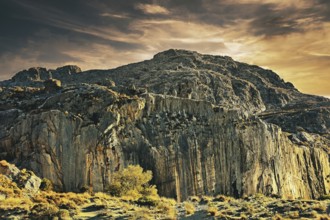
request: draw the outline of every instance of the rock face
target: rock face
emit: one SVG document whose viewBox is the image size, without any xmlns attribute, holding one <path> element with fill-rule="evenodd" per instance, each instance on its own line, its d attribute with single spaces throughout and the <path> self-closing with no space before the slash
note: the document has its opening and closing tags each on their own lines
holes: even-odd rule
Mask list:
<svg viewBox="0 0 330 220">
<path fill-rule="evenodd" d="M 79 68 L 57 68 L 58 78 L 52 77 L 61 81 L 61 89 L 45 91 L 43 82 L 51 77 L 42 77 L 46 69 L 39 69 L 39 75 L 31 72 L 20 72 L 10 80 L 1 83 L 0 140 L 0 159 L 6 159 L 20 167 L 25 167 L 32 170 L 40 176 L 50 179 L 57 190 L 76 191 L 87 187 L 97 191 L 107 191 L 114 172 L 130 164 L 139 164 L 146 169 L 152 170 L 154 175 L 153 181 L 162 195 L 184 200 L 190 195 L 213 194 L 226 194 L 238 197 L 258 193 L 293 198 L 316 198 L 321 195 L 330 193 L 330 161 L 329 157 L 330 135 L 330 101 L 326 98 L 302 94 L 272 71 L 234 61 L 229 57 L 203 55 L 196 52 L 180 50 L 169 50 L 158 54 L 151 60 L 125 66 L 110 70 L 97 70 L 81 72 Z"/>
<path fill-rule="evenodd" d="M 59 79 L 66 78 L 71 75 L 73 74 L 77 74 L 81 72 L 81 69 L 77 66 L 71 65 L 67 65 L 69 66 L 65 66 L 55 69 L 57 70 L 47 70 L 46 68 L 38 67 L 31 68 L 27 70 L 24 70 L 16 74 L 12 79 L 13 82 L 21 82 L 25 83 L 33 81 L 43 81 L 54 78 Z"/>
<path fill-rule="evenodd" d="M 20 189 L 24 189 L 27 195 L 33 195 L 39 191 L 39 188 L 41 184 L 41 179 L 34 174 L 34 173 L 30 171 L 26 171 L 25 169 L 21 170 L 20 170 L 14 165 L 10 164 L 6 161 L 2 160 L 1 162 L 0 160 L 0 173 L 8 178 L 12 181 L 15 182 Z"/>
</svg>

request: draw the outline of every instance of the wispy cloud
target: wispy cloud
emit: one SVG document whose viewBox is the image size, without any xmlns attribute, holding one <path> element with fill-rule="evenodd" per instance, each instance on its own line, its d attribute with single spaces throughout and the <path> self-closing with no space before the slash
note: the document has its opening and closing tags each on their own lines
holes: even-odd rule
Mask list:
<svg viewBox="0 0 330 220">
<path fill-rule="evenodd" d="M 101 14 L 100 15 L 100 16 L 105 17 L 109 17 L 122 19 L 126 19 L 131 18 L 127 15 L 123 14 L 107 13 L 103 13 Z"/>
<path fill-rule="evenodd" d="M 160 6 L 161 5 L 147 4 L 138 4 L 137 3 L 136 8 L 143 11 L 144 13 L 149 14 L 168 14 L 170 13 L 169 10 L 164 7 Z"/>
<path fill-rule="evenodd" d="M 53 1 L 49 0 L 0 1 L 0 26 L 1 30 L 0 51 L 0 79 L 7 79 L 19 70 L 33 66 L 44 66 L 52 68 L 70 63 L 77 64 L 84 69 L 99 68 L 110 68 L 129 63 L 152 58 L 153 54 L 171 48 L 179 48 L 198 51 L 202 53 L 228 55 L 238 60 L 270 68 L 276 71 L 287 81 L 291 81 L 303 92 L 319 94 L 330 94 L 328 83 L 330 79 L 329 70 L 330 32 L 330 1 L 324 0 L 289 0 L 285 1 L 271 0 L 223 0 L 219 1 L 207 0 L 189 0 L 189 2 L 180 0 L 138 0 L 134 1 L 102 0 L 87 1 L 77 0 L 68 1 L 62 0 Z"/>
</svg>

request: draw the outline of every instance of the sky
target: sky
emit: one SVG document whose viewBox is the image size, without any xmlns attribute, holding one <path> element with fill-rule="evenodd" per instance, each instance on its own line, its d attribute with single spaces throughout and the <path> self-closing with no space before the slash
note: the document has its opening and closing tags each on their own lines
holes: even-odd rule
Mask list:
<svg viewBox="0 0 330 220">
<path fill-rule="evenodd" d="M 152 58 L 154 54 L 171 48 L 192 50 L 207 54 L 232 56 L 235 60 L 261 66 L 274 71 L 286 81 L 290 81 L 302 92 L 330 97 L 330 0 L 0 0 L 0 80 L 9 79 L 18 71 L 35 66 L 50 68 L 71 64 L 79 65 L 83 70 L 96 69 L 107 69 Z"/>
</svg>

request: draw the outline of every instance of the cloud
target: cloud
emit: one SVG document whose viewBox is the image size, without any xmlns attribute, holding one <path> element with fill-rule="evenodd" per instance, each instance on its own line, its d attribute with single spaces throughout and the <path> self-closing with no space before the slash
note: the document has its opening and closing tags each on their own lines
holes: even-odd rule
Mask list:
<svg viewBox="0 0 330 220">
<path fill-rule="evenodd" d="M 112 13 L 114 14 L 108 13 L 104 13 L 100 14 L 100 16 L 105 17 L 109 17 L 121 19 L 126 19 L 131 18 L 127 15 L 123 14 L 116 14 Z"/>
<path fill-rule="evenodd" d="M 149 4 L 138 4 L 137 3 L 136 8 L 143 11 L 144 13 L 149 14 L 169 14 L 169 11 L 165 8 L 161 6 L 157 5 Z"/>
<path fill-rule="evenodd" d="M 256 0 L 225 0 L 230 4 L 262 4 L 260 3 L 267 4 L 272 4 L 277 5 L 278 8 L 292 7 L 301 8 L 305 9 L 313 6 L 314 2 L 310 0 L 279 0 L 262 0 L 264 1 Z"/>
<path fill-rule="evenodd" d="M 0 43 L 0 79 L 6 79 L 19 70 L 33 66 L 43 66 L 51 68 L 71 63 L 79 65 L 84 69 L 102 68 L 106 69 L 151 58 L 155 53 L 171 48 L 178 48 L 198 51 L 202 53 L 233 56 L 237 60 L 271 68 L 277 72 L 287 81 L 291 81 L 300 89 L 305 92 L 320 94 L 330 94 L 327 83 L 330 79 L 328 74 L 330 43 L 330 0 L 289 0 L 285 1 L 271 0 L 223 0 L 219 1 L 207 0 L 179 0 L 127 0 L 123 1 L 113 0 L 97 0 L 91 1 L 73 0 L 69 1 L 61 0 L 54 1 L 48 0 L 12 0 L 10 1 L 0 1 L 0 26 L 1 30 Z"/>
<path fill-rule="evenodd" d="M 330 23 L 325 23 L 322 28 L 308 32 L 296 33 L 285 36 L 278 36 L 270 38 L 260 38 L 255 44 L 255 48 L 249 47 L 248 49 L 254 56 L 240 57 L 240 59 L 246 62 L 268 67 L 276 72 L 287 81 L 293 82 L 298 89 L 306 93 L 319 94 L 330 94 L 328 83 L 330 80 L 329 68 L 330 60 L 329 54 L 330 46 Z"/>
</svg>

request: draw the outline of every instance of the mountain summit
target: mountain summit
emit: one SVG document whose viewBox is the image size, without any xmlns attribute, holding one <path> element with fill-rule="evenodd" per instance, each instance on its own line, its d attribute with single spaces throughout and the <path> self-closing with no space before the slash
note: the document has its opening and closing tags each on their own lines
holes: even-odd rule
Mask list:
<svg viewBox="0 0 330 220">
<path fill-rule="evenodd" d="M 67 66 L 53 70 L 42 68 L 33 68 L 19 72 L 10 80 L 0 82 L 0 121 L 0 160 L 5 159 L 21 167 L 27 168 L 52 181 L 57 190 L 76 191 L 87 187 L 97 191 L 107 191 L 112 179 L 113 173 L 131 164 L 138 164 L 154 173 L 153 183 L 157 185 L 160 194 L 182 200 L 191 195 L 216 194 L 221 193 L 238 197 L 258 193 L 287 197 L 316 198 L 324 194 L 328 194 L 330 189 L 330 164 L 329 160 L 330 132 L 330 99 L 301 93 L 289 82 L 285 82 L 273 71 L 235 61 L 231 57 L 206 55 L 191 51 L 171 49 L 157 54 L 150 60 L 132 64 L 109 70 L 96 70 L 82 71 L 76 66 Z"/>
</svg>

